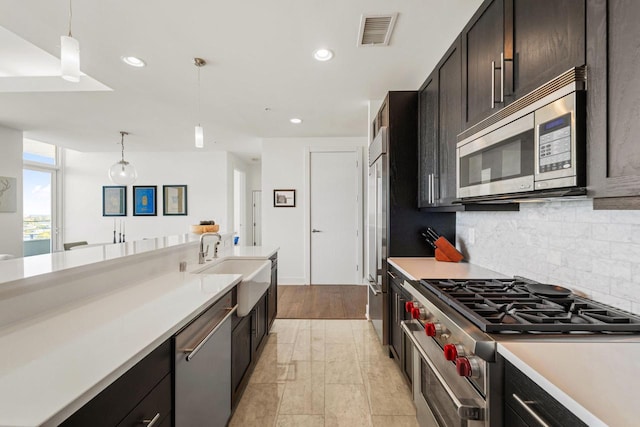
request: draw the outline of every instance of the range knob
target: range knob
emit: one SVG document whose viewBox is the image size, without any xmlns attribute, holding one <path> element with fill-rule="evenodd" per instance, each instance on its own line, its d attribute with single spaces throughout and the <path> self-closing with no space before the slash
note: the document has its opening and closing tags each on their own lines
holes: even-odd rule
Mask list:
<svg viewBox="0 0 640 427">
<path fill-rule="evenodd" d="M 414 302 L 412 301 L 409 301 L 405 302 L 405 312 L 410 313 L 411 313 L 414 307 Z"/>
<path fill-rule="evenodd" d="M 476 377 L 476 378 L 480 376 L 480 365 L 476 357 L 468 356 L 470 357 L 458 357 L 456 360 L 456 368 L 457 372 L 460 376 L 467 377 Z"/>
<path fill-rule="evenodd" d="M 430 322 L 425 324 L 425 331 L 426 335 L 431 337 L 435 337 L 441 334 L 442 332 L 442 327 L 440 323 L 439 323 Z"/>
<path fill-rule="evenodd" d="M 444 355 L 445 359 L 449 361 L 455 361 L 459 357 L 465 356 L 464 346 L 457 344 L 447 344 L 443 346 Z"/>
<path fill-rule="evenodd" d="M 427 313 L 425 309 L 414 304 L 414 306 L 412 310 L 411 309 L 411 314 L 413 319 L 423 320 L 427 318 Z"/>
</svg>

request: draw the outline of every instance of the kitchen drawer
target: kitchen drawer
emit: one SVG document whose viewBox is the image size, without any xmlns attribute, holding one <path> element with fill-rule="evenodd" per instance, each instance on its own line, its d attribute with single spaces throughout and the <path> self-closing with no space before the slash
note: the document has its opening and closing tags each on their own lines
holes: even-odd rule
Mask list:
<svg viewBox="0 0 640 427">
<path fill-rule="evenodd" d="M 118 424 L 118 427 L 139 427 L 146 424 L 147 425 L 157 417 L 157 422 L 152 426 L 159 426 L 167 417 L 170 418 L 171 412 L 172 384 L 171 379 L 171 375 L 167 375 L 127 416 L 123 421 Z"/>
<path fill-rule="evenodd" d="M 510 363 L 505 361 L 504 389 L 505 393 L 505 419 L 523 421 L 515 425 L 532 426 L 538 426 L 542 424 L 534 417 L 539 416 L 548 426 L 570 426 L 575 427 L 587 425 L 528 377 Z"/>
<path fill-rule="evenodd" d="M 171 341 L 167 340 L 129 370 L 60 425 L 66 427 L 84 427 L 88 426 L 97 427 L 110 427 L 117 426 L 149 393 L 170 372 L 172 355 L 171 348 Z"/>
</svg>

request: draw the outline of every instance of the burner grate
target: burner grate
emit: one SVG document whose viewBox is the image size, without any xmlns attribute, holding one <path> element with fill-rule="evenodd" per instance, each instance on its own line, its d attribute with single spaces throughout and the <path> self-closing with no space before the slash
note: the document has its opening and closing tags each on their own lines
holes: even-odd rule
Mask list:
<svg viewBox="0 0 640 427">
<path fill-rule="evenodd" d="M 526 287 L 537 282 L 519 278 L 513 279 L 468 280 L 423 280 L 419 282 L 446 303 L 473 322 L 485 332 L 497 333 L 640 333 L 640 317 L 630 313 L 575 295 L 543 296 L 530 292 Z"/>
</svg>

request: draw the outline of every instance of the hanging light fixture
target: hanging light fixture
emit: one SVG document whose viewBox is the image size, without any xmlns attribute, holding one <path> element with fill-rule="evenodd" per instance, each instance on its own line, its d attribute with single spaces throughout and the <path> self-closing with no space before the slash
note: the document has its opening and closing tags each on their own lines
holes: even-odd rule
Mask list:
<svg viewBox="0 0 640 427">
<path fill-rule="evenodd" d="M 204 59 L 195 57 L 194 60 L 194 64 L 198 69 L 198 85 L 197 92 L 198 90 L 197 111 L 198 125 L 195 126 L 195 146 L 198 148 L 204 148 L 204 132 L 203 128 L 200 123 L 201 110 L 200 91 L 200 68 L 207 64 Z"/>
<path fill-rule="evenodd" d="M 128 132 L 120 131 L 121 137 L 121 153 L 122 155 L 121 160 L 112 165 L 109 169 L 108 174 L 111 181 L 120 185 L 128 185 L 134 183 L 137 178 L 136 168 L 124 159 L 124 136 L 129 134 Z"/>
<path fill-rule="evenodd" d="M 72 15 L 72 7 L 71 0 L 69 0 L 69 17 L 68 36 L 61 36 L 61 75 L 63 79 L 72 82 L 80 82 L 80 59 L 79 44 L 78 40 L 72 37 L 71 29 Z"/>
</svg>

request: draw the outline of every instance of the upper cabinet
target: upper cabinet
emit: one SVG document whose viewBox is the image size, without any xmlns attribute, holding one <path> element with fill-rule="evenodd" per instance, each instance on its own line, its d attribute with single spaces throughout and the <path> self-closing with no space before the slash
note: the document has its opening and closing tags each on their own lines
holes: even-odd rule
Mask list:
<svg viewBox="0 0 640 427">
<path fill-rule="evenodd" d="M 589 178 L 589 189 L 594 197 L 594 209 L 640 209 L 640 144 L 637 136 L 640 132 L 639 108 L 640 90 L 640 51 L 639 47 L 640 31 L 638 20 L 640 13 L 640 2 L 631 0 L 623 1 L 589 0 L 587 17 L 589 31 L 587 42 L 589 73 L 587 99 L 589 119 L 587 125 Z"/>
<path fill-rule="evenodd" d="M 419 208 L 449 206 L 456 197 L 456 153 L 457 135 L 461 129 L 461 64 L 460 43 L 458 38 L 447 52 L 436 68 L 423 84 L 419 91 Z"/>
<path fill-rule="evenodd" d="M 573 67 L 585 65 L 585 0 L 505 0 L 505 42 L 506 96 L 508 103 L 521 97 Z"/>
<path fill-rule="evenodd" d="M 571 68 L 585 64 L 585 0 L 486 0 L 462 32 L 462 74 L 463 106 L 462 124 L 465 130 L 541 85 Z"/>
<path fill-rule="evenodd" d="M 464 54 L 462 65 L 462 82 L 465 105 L 463 112 L 463 119 L 464 127 L 467 128 L 493 114 L 499 106 L 500 99 L 495 97 L 500 95 L 499 90 L 500 81 L 496 82 L 496 67 L 500 66 L 501 56 L 504 52 L 504 0 L 491 0 L 483 4 L 463 31 L 461 35 Z"/>
</svg>

